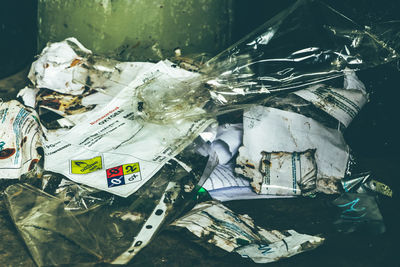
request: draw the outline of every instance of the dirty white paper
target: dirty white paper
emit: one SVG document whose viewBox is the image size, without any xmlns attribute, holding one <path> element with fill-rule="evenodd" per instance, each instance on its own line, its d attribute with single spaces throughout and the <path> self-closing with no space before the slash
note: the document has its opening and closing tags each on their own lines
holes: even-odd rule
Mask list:
<svg viewBox="0 0 400 267">
<path fill-rule="evenodd" d="M 285 195 L 286 196 L 266 195 L 260 195 L 253 191 L 248 180 L 238 176 L 234 172 L 234 164 L 228 164 L 226 165 L 217 165 L 213 171 L 210 176 L 203 185 L 203 188 L 205 188 L 212 198 L 223 202 L 226 201 L 236 200 L 257 199 L 276 198 L 285 197 L 283 198 L 292 197 Z"/>
<path fill-rule="evenodd" d="M 303 234 L 300 234 L 293 230 L 289 230 L 284 233 L 276 231 L 265 231 L 269 234 L 265 237 L 271 238 L 274 234 L 277 239 L 274 243 L 266 244 L 252 244 L 236 249 L 236 252 L 245 258 L 250 258 L 256 263 L 268 263 L 277 261 L 283 258 L 287 258 L 306 251 L 314 249 L 323 243 L 324 239 L 320 237 Z"/>
<path fill-rule="evenodd" d="M 82 67 L 82 61 L 84 57 L 93 53 L 87 49 L 74 38 L 68 38 L 61 42 L 48 44 L 43 50 L 39 58 L 34 62 L 32 64 L 28 77 L 37 88 L 45 88 L 53 90 L 57 92 L 75 95 L 81 95 L 86 87 L 79 82 L 76 82 L 74 77 L 87 77 L 87 69 Z"/>
<path fill-rule="evenodd" d="M 145 183 L 168 161 L 181 151 L 197 137 L 211 122 L 210 120 L 182 120 L 175 123 L 165 124 L 153 124 L 140 119 L 134 114 L 132 106 L 134 91 L 137 86 L 142 84 L 150 77 L 160 72 L 167 72 L 168 76 L 177 79 L 192 77 L 191 73 L 180 69 L 172 68 L 167 62 L 160 62 L 145 74 L 139 77 L 121 91 L 113 100 L 100 110 L 96 110 L 86 114 L 86 118 L 70 130 L 61 135 L 48 133 L 47 136 L 48 140 L 45 144 L 45 169 L 62 174 L 76 182 L 84 184 L 125 197 L 135 192 Z"/>
<path fill-rule="evenodd" d="M 0 102 L 0 159 L 0 178 L 13 179 L 18 179 L 23 174 L 33 169 L 40 159 L 41 157 L 36 150 L 41 145 L 40 138 L 41 132 L 38 117 L 35 111 L 27 108 L 14 99 L 8 102 Z"/>
<path fill-rule="evenodd" d="M 39 89 L 37 88 L 33 88 L 25 87 L 18 92 L 17 97 L 18 98 L 19 96 L 22 100 L 25 106 L 32 108 L 35 108 L 36 106 L 36 96 L 39 91 Z"/>
<path fill-rule="evenodd" d="M 223 165 L 227 164 L 237 152 L 242 142 L 243 132 L 243 124 L 225 124 L 219 126 L 217 130 L 217 135 L 211 146 L 214 150 L 218 156 L 219 163 Z"/>
<path fill-rule="evenodd" d="M 306 100 L 327 113 L 342 123 L 346 127 L 348 126 L 368 100 L 364 85 L 358 78 L 354 72 L 355 71 L 348 70 L 345 75 L 344 89 L 333 88 L 322 85 L 318 85 L 294 92 L 297 95 Z"/>
<path fill-rule="evenodd" d="M 261 263 L 273 262 L 283 258 L 292 256 L 307 250 L 315 248 L 322 244 L 324 239 L 319 237 L 301 234 L 298 233 L 293 230 L 282 232 L 276 230 L 268 231 L 255 225 L 253 219 L 246 215 L 240 215 L 235 213 L 220 203 L 209 201 L 197 205 L 186 215 L 171 224 L 173 226 L 185 228 L 199 238 L 207 237 L 206 242 L 213 244 L 226 251 L 239 253 L 242 257 L 251 258 L 254 262 Z"/>
<path fill-rule="evenodd" d="M 300 195 L 304 193 L 303 189 L 307 189 L 312 190 L 316 188 L 317 168 L 314 156 L 314 150 L 310 150 L 302 152 L 275 152 L 269 153 L 263 151 L 260 161 L 252 163 L 248 160 L 249 156 L 246 153 L 246 149 L 242 146 L 237 162 L 238 167 L 235 168 L 235 172 L 244 176 L 251 180 L 251 185 L 257 194 L 284 195 Z"/>
<path fill-rule="evenodd" d="M 261 161 L 263 152 L 302 152 L 308 150 L 315 150 L 315 160 L 318 172 L 317 179 L 338 180 L 344 177 L 349 156 L 349 149 L 342 135 L 339 131 L 325 127 L 314 120 L 299 114 L 262 106 L 254 106 L 244 113 L 244 129 L 243 146 L 240 150 L 239 156 L 243 159 L 238 163 L 247 161 L 254 165 Z M 325 188 L 318 188 L 327 193 L 331 193 L 338 189 L 334 187 L 330 188 L 325 186 Z M 242 164 L 243 169 L 247 166 Z"/>
</svg>

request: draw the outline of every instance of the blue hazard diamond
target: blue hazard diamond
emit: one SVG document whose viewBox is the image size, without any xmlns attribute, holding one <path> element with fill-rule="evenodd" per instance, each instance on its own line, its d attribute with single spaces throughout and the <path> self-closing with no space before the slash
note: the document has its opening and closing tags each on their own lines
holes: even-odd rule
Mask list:
<svg viewBox="0 0 400 267">
<path fill-rule="evenodd" d="M 118 176 L 110 178 L 107 178 L 108 187 L 111 188 L 109 187 L 114 187 L 118 186 L 125 185 L 125 179 L 123 174 L 122 176 Z"/>
</svg>

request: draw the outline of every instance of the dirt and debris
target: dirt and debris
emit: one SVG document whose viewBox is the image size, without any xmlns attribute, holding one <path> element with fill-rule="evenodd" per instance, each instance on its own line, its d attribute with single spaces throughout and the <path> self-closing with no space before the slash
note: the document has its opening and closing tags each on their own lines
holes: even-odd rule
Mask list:
<svg viewBox="0 0 400 267">
<path fill-rule="evenodd" d="M 157 63 L 137 62 L 120 62 L 95 55 L 74 37 L 48 45 L 32 65 L 28 76 L 31 82 L 17 94 L 21 102 L 14 100 L 1 102 L 0 122 L 6 125 L 0 135 L 0 163 L 3 170 L 0 215 L 7 222 L 0 229 L 12 243 L 1 259 L 11 266 L 22 265 L 55 266 L 69 264 L 102 265 L 208 265 L 231 266 L 260 263 L 270 263 L 281 266 L 297 264 L 338 266 L 346 263 L 363 266 L 395 262 L 393 247 L 396 232 L 394 212 L 398 185 L 387 177 L 394 174 L 397 157 L 380 157 L 371 165 L 351 149 L 346 139 L 363 108 L 379 89 L 365 74 L 396 62 L 400 57 L 388 38 L 358 24 L 322 2 L 300 0 L 231 47 L 210 60 L 182 57 L 182 51 L 176 50 L 175 62 L 165 60 Z M 360 255 L 375 249 L 382 251 L 385 258 L 370 258 L 375 254 Z M 321 20 L 317 23 L 308 21 L 309 14 L 317 14 Z M 309 250 L 314 250 L 292 258 L 287 258 Z M 16 254 L 27 259 L 11 259 Z M 362 245 L 351 247 L 362 239 Z"/>
</svg>

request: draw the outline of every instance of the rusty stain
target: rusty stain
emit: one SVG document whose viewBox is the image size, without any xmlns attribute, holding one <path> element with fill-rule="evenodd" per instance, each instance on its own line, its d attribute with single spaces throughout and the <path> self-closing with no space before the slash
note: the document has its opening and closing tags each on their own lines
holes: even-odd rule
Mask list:
<svg viewBox="0 0 400 267">
<path fill-rule="evenodd" d="M 261 161 L 266 165 L 267 165 L 271 166 L 271 162 L 269 160 L 265 159 Z"/>
<path fill-rule="evenodd" d="M 49 66 L 49 64 L 47 63 L 46 64 L 45 63 L 43 67 L 45 68 L 48 68 Z"/>
<path fill-rule="evenodd" d="M 81 62 L 81 59 L 77 59 L 79 58 L 75 59 L 71 62 L 70 67 L 73 67 L 77 65 Z"/>
<path fill-rule="evenodd" d="M 24 144 L 24 142 L 25 144 L 27 140 L 27 136 L 25 136 L 22 140 L 20 144 L 21 148 Z"/>
<path fill-rule="evenodd" d="M 15 197 L 19 195 L 23 192 L 23 189 L 21 188 L 19 188 L 19 190 L 15 192 L 10 196 L 11 198 Z"/>
<path fill-rule="evenodd" d="M 250 163 L 246 163 L 245 166 L 252 169 L 255 169 L 255 165 Z"/>
<path fill-rule="evenodd" d="M 0 159 L 6 159 L 10 157 L 15 154 L 16 150 L 13 148 L 7 148 L 0 151 Z"/>
<path fill-rule="evenodd" d="M 32 170 L 39 161 L 39 159 L 33 159 L 30 164 L 28 170 L 28 171 Z"/>
</svg>

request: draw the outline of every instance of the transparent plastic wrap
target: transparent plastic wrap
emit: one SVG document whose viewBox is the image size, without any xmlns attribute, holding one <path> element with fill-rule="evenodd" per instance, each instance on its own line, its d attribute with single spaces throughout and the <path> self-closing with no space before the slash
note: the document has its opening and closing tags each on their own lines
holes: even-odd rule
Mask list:
<svg viewBox="0 0 400 267">
<path fill-rule="evenodd" d="M 334 223 L 337 231 L 341 232 L 350 233 L 356 231 L 364 231 L 377 234 L 383 233 L 386 229 L 377 201 L 377 196 L 372 194 L 360 193 L 354 193 L 346 192 L 332 202 L 333 204 L 338 207 L 340 211 L 339 218 Z"/>
<path fill-rule="evenodd" d="M 211 117 L 247 107 L 253 104 L 263 104 L 271 95 L 282 99 L 290 96 L 294 100 L 291 104 L 301 101 L 309 106 L 302 108 L 302 111 L 322 118 L 322 122 L 336 129 L 338 120 L 345 129 L 368 100 L 368 93 L 363 86 L 358 87 L 351 81 L 357 72 L 391 62 L 399 58 L 396 42 L 398 38 L 396 31 L 392 29 L 384 34 L 377 34 L 378 30 L 364 27 L 322 2 L 315 0 L 299 0 L 294 5 L 278 14 L 251 33 L 218 55 L 195 69 L 201 74 L 184 81 L 175 81 L 170 83 L 158 84 L 150 79 L 136 91 L 133 107 L 144 119 L 160 124 L 181 118 L 194 117 Z M 394 24 L 394 28 L 400 29 L 399 24 Z"/>
<path fill-rule="evenodd" d="M 208 81 L 212 98 L 217 104 L 224 105 L 247 103 L 258 100 L 273 93 L 289 92 L 305 88 L 317 84 L 335 85 L 338 78 L 343 78 L 346 69 L 357 70 L 367 69 L 390 62 L 399 58 L 398 52 L 392 47 L 397 33 L 393 30 L 384 35 L 376 35 L 326 4 L 320 1 L 299 0 L 291 7 L 281 12 L 254 31 L 209 61 L 204 71 L 212 78 Z M 395 24 L 394 26 L 399 31 L 399 25 Z"/>
<path fill-rule="evenodd" d="M 383 218 L 378 205 L 381 198 L 387 197 L 391 198 L 393 196 L 393 192 L 390 187 L 381 182 L 377 181 L 371 171 L 345 177 L 341 182 L 343 187 L 344 193 L 332 202 L 340 211 L 338 218 L 334 223 L 337 230 L 341 232 L 345 232 L 364 231 L 372 233 L 382 233 L 386 230 Z"/>
<path fill-rule="evenodd" d="M 95 263 L 104 262 L 115 264 L 126 264 L 148 243 L 164 224 L 176 219 L 184 210 L 190 208 L 195 202 L 195 195 L 198 189 L 197 184 L 202 178 L 207 162 L 207 158 L 199 156 L 192 147 L 179 154 L 176 160 L 172 160 L 166 165 L 144 186 L 133 195 L 128 198 L 122 198 L 70 182 L 62 182 L 53 196 L 28 184 L 18 184 L 8 187 L 5 194 L 9 213 L 35 261 L 38 266 Z"/>
</svg>

